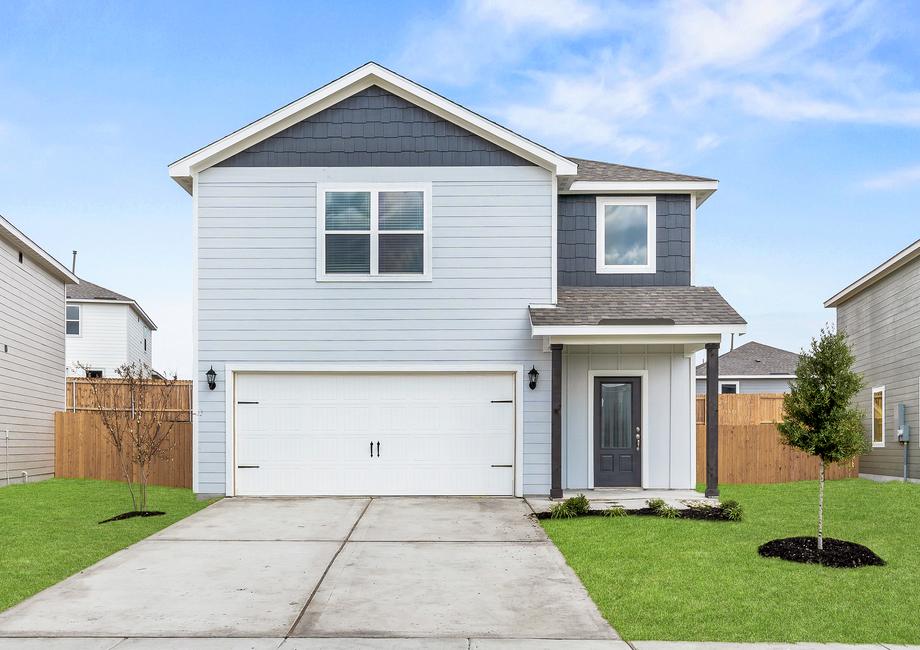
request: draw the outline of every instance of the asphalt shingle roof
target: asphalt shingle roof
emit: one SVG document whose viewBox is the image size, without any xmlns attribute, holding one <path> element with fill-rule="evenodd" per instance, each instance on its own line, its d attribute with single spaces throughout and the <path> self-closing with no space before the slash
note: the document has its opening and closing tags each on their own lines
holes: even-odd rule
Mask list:
<svg viewBox="0 0 920 650">
<path fill-rule="evenodd" d="M 534 326 L 572 326 L 660 324 L 665 325 L 721 325 L 746 324 L 744 320 L 713 287 L 674 286 L 670 287 L 559 287 L 556 307 L 530 307 L 531 321 Z"/>
<path fill-rule="evenodd" d="M 719 375 L 733 377 L 737 376 L 794 375 L 799 359 L 799 355 L 793 352 L 751 341 L 719 357 Z M 705 362 L 696 367 L 697 377 L 705 377 Z"/>
<path fill-rule="evenodd" d="M 711 181 L 715 179 L 636 167 L 572 157 L 566 157 L 578 165 L 577 175 L 564 183 L 560 179 L 560 190 L 566 190 L 575 181 L 604 181 L 627 182 L 668 181 Z"/>
<path fill-rule="evenodd" d="M 121 301 L 134 302 L 133 299 L 82 279 L 79 284 L 66 285 L 66 296 L 68 299 L 83 300 L 91 300 L 95 299 L 104 300 L 116 300 Z"/>
</svg>

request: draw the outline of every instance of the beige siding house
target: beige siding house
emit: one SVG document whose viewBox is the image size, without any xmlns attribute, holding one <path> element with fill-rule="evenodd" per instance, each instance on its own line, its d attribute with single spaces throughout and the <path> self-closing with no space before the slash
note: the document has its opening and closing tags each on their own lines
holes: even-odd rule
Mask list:
<svg viewBox="0 0 920 650">
<path fill-rule="evenodd" d="M 882 477 L 920 479 L 920 353 L 920 239 L 826 301 L 824 306 L 837 308 L 837 329 L 846 333 L 856 359 L 856 370 L 863 375 L 865 386 L 858 398 L 858 406 L 863 410 L 866 433 L 872 448 L 860 461 L 860 472 L 871 477 Z M 908 441 L 899 441 L 899 434 L 909 433 Z"/>
<path fill-rule="evenodd" d="M 0 216 L 0 348 L 0 486 L 27 480 L 50 478 L 54 470 L 54 411 L 63 410 L 65 403 L 65 338 L 64 333 L 65 285 L 77 282 L 75 276 L 8 221 Z"/>
</svg>

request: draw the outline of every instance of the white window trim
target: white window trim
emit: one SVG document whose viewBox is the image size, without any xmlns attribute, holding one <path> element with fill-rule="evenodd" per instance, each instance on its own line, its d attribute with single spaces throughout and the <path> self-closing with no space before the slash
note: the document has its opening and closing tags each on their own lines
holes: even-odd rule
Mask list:
<svg viewBox="0 0 920 650">
<path fill-rule="evenodd" d="M 316 281 L 323 282 L 430 282 L 432 278 L 432 232 L 431 205 L 432 183 L 355 183 L 317 184 L 316 199 Z M 392 192 L 405 191 L 419 191 L 423 193 L 423 240 L 424 274 L 378 274 L 378 238 L 380 231 L 378 225 L 378 194 L 382 191 Z M 329 192 L 370 192 L 371 199 L 370 248 L 370 274 L 350 274 L 326 273 L 325 268 L 325 195 Z M 329 232 L 336 234 L 365 234 L 369 231 L 334 230 Z M 418 234 L 419 231 L 385 230 L 383 234 Z"/>
<path fill-rule="evenodd" d="M 736 389 L 736 394 L 740 393 L 740 381 L 719 381 L 718 388 L 719 395 L 723 394 L 722 389 L 723 385 L 734 385 Z"/>
<path fill-rule="evenodd" d="M 74 338 L 81 337 L 83 333 L 82 320 L 82 305 L 67 303 L 65 306 L 65 336 Z M 67 333 L 67 322 L 77 322 L 79 330 L 77 334 L 73 334 Z M 74 306 L 78 311 L 78 317 L 76 321 L 67 318 L 67 309 Z"/>
<path fill-rule="evenodd" d="M 885 386 L 881 386 L 872 388 L 872 394 L 870 406 L 870 410 L 871 418 L 870 417 L 871 443 L 873 448 L 881 448 L 885 447 L 885 415 L 886 403 Z M 881 421 L 882 425 L 881 430 L 881 442 L 876 442 L 875 437 L 875 419 L 874 410 L 875 396 L 878 392 L 882 395 L 882 416 Z"/>
<path fill-rule="evenodd" d="M 597 274 L 656 273 L 657 244 L 656 237 L 656 198 L 652 196 L 624 197 L 611 196 L 598 196 L 596 206 L 596 270 Z M 648 218 L 647 241 L 648 263 L 644 265 L 606 265 L 605 260 L 605 212 L 604 208 L 609 205 L 631 206 L 639 205 L 646 206 L 648 211 Z"/>
</svg>

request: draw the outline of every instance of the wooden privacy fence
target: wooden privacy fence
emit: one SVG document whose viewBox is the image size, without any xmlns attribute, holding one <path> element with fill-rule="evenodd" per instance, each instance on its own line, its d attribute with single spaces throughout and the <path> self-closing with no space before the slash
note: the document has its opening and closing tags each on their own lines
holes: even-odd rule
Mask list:
<svg viewBox="0 0 920 650">
<path fill-rule="evenodd" d="M 724 394 L 719 396 L 719 483 L 774 483 L 818 479 L 819 462 L 816 458 L 782 444 L 776 424 L 782 420 L 782 394 Z M 697 483 L 705 483 L 706 454 L 705 395 L 697 397 L 696 435 Z M 852 478 L 858 476 L 858 459 L 846 465 L 829 465 L 827 479 Z"/>
<path fill-rule="evenodd" d="M 75 413 L 97 411 L 93 392 L 92 383 L 105 384 L 101 394 L 107 396 L 111 395 L 117 403 L 113 406 L 123 409 L 131 409 L 130 398 L 127 385 L 120 379 L 94 379 L 71 377 L 67 379 L 66 404 L 66 411 Z M 190 417 L 192 405 L 192 382 L 188 380 L 176 380 L 170 389 L 164 411 L 176 414 L 176 418 L 181 421 L 190 421 Z M 155 385 L 157 380 L 152 380 L 150 384 Z"/>
<path fill-rule="evenodd" d="M 55 476 L 61 478 L 84 478 L 123 481 L 124 477 L 120 462 L 99 414 L 91 412 L 56 412 L 55 417 Z M 149 483 L 153 485 L 192 488 L 192 424 L 188 420 L 175 423 L 170 435 L 168 458 L 153 460 L 150 466 Z M 135 469 L 134 481 L 139 478 Z"/>
</svg>

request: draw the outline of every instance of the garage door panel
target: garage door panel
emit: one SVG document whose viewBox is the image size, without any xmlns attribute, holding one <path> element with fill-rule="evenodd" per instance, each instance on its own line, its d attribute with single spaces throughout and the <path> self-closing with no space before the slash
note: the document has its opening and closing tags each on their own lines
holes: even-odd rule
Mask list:
<svg viewBox="0 0 920 650">
<path fill-rule="evenodd" d="M 513 493 L 514 431 L 514 375 L 494 373 L 408 374 L 379 373 L 245 374 L 236 375 L 236 400 L 258 404 L 236 404 L 236 464 L 250 467 L 236 469 L 236 494 L 266 495 L 355 494 L 480 494 L 509 495 Z M 380 441 L 380 457 L 376 453 L 376 443 Z M 375 453 L 371 458 L 369 442 Z"/>
</svg>

